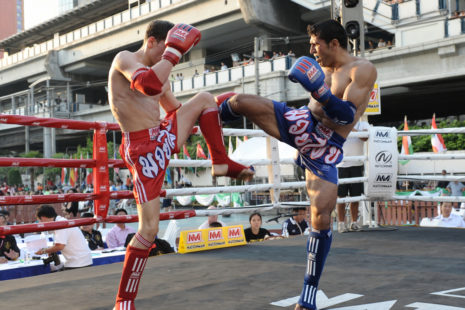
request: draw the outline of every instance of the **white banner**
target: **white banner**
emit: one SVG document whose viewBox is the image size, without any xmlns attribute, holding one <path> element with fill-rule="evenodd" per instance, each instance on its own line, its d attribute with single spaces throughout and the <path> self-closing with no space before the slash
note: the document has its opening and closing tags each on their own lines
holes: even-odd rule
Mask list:
<svg viewBox="0 0 465 310">
<path fill-rule="evenodd" d="M 398 162 L 397 137 L 397 131 L 395 128 L 383 127 L 370 127 L 369 131 L 368 150 L 368 161 L 367 165 L 368 181 L 365 192 L 368 198 L 389 199 L 395 194 L 397 178 Z"/>
</svg>

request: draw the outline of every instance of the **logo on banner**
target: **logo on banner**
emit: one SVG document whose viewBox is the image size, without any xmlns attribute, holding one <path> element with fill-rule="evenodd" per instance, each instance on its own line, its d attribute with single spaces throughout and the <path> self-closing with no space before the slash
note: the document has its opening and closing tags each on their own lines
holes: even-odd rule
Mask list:
<svg viewBox="0 0 465 310">
<path fill-rule="evenodd" d="M 387 163 L 391 163 L 392 161 L 392 154 L 388 151 L 381 151 L 377 153 L 375 157 L 375 161 L 378 163 L 382 163 L 386 164 Z"/>
<path fill-rule="evenodd" d="M 375 180 L 375 182 L 380 183 L 390 183 L 392 179 L 393 174 L 377 174 Z"/>
<path fill-rule="evenodd" d="M 378 138 L 389 138 L 390 136 L 390 132 L 388 131 L 376 131 L 375 137 L 376 136 Z"/>
<path fill-rule="evenodd" d="M 199 231 L 195 232 L 192 232 L 187 234 L 187 243 L 195 243 L 202 242 L 202 233 Z"/>
<path fill-rule="evenodd" d="M 212 230 L 208 232 L 208 240 L 211 241 L 223 239 L 222 233 L 222 229 L 218 229 L 216 230 Z"/>
</svg>

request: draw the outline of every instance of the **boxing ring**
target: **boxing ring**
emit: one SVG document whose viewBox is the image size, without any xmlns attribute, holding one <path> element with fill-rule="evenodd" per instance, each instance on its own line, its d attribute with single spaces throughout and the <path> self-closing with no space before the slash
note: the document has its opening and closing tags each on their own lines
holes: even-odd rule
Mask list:
<svg viewBox="0 0 465 310">
<path fill-rule="evenodd" d="M 116 216 L 108 214 L 110 199 L 131 199 L 134 195 L 129 191 L 109 191 L 109 168 L 126 168 L 122 160 L 108 159 L 106 132 L 120 129 L 117 123 L 93 122 L 11 115 L 0 115 L 0 123 L 28 126 L 36 126 L 77 130 L 93 130 L 93 159 L 6 158 L 0 158 L 0 167 L 47 167 L 92 168 L 94 193 L 77 193 L 42 195 L 0 196 L 0 205 L 32 205 L 48 203 L 59 203 L 75 201 L 94 201 L 94 218 L 82 218 L 56 222 L 23 224 L 0 227 L 0 235 L 45 231 L 98 223 L 137 222 L 137 215 Z M 445 181 L 464 180 L 462 176 L 433 176 L 397 175 L 397 160 L 428 160 L 465 159 L 465 154 L 427 154 L 399 155 L 397 151 L 397 135 L 423 135 L 451 133 L 465 133 L 465 128 L 401 131 L 397 132 L 394 128 L 380 127 L 372 127 L 369 132 L 353 132 L 349 136 L 369 139 L 367 155 L 344 157 L 344 161 L 365 163 L 365 176 L 356 178 L 339 179 L 339 184 L 344 184 L 361 182 L 365 183 L 365 196 L 338 198 L 337 203 L 349 203 L 354 201 L 367 202 L 402 201 L 429 201 L 440 202 L 444 201 L 465 202 L 465 197 L 407 197 L 395 195 L 396 184 L 397 180 L 430 180 Z M 260 130 L 238 129 L 223 129 L 224 136 L 266 137 L 268 158 L 256 160 L 239 160 L 243 165 L 268 166 L 268 184 L 170 189 L 162 191 L 161 196 L 166 197 L 239 192 L 243 193 L 259 191 L 269 191 L 272 203 L 268 204 L 239 208 L 228 208 L 220 210 L 186 210 L 160 213 L 160 220 L 184 219 L 196 216 L 204 216 L 237 213 L 250 213 L 256 211 L 266 211 L 281 208 L 293 208 L 299 206 L 308 206 L 310 202 L 292 202 L 280 201 L 280 190 L 305 188 L 305 181 L 291 182 L 281 182 L 280 164 L 293 164 L 293 158 L 279 158 L 278 141 Z M 169 167 L 181 167 L 206 168 L 211 167 L 211 160 L 185 160 L 175 159 L 170 161 Z M 371 207 L 366 206 L 362 210 L 362 223 L 371 227 L 377 227 L 380 221 L 379 208 L 373 208 L 374 216 Z M 193 127 L 192 134 L 201 134 L 198 127 Z M 384 183 L 381 188 L 372 187 L 375 182 Z M 374 177 L 387 177 L 378 181 Z M 376 163 L 383 160 L 382 166 Z"/>
</svg>

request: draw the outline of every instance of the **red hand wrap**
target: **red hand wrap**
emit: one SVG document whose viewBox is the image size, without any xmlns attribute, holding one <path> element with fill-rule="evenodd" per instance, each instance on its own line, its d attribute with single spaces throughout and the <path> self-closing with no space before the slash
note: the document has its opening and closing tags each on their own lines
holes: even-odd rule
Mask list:
<svg viewBox="0 0 465 310">
<path fill-rule="evenodd" d="M 138 68 L 133 74 L 131 78 L 131 89 L 133 90 L 135 89 L 148 96 L 154 96 L 160 93 L 163 85 L 153 70 L 149 68 Z"/>
</svg>

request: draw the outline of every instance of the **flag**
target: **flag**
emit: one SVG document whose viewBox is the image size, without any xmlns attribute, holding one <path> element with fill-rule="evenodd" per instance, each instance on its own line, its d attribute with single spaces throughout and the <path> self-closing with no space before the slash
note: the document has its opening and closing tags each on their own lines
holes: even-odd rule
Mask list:
<svg viewBox="0 0 465 310">
<path fill-rule="evenodd" d="M 246 136 L 244 136 L 244 142 L 248 140 L 248 137 Z"/>
<path fill-rule="evenodd" d="M 73 187 L 75 186 L 76 178 L 75 174 L 75 170 L 74 168 L 70 168 L 69 184 Z"/>
<path fill-rule="evenodd" d="M 413 147 L 411 141 L 411 137 L 409 136 L 403 136 L 402 138 L 402 142 L 401 155 L 409 155 L 413 154 Z M 404 131 L 408 131 L 408 127 L 407 118 L 405 115 L 404 120 Z M 405 165 L 410 160 L 402 160 L 399 162 L 403 165 Z"/>
<path fill-rule="evenodd" d="M 68 169 L 64 167 L 62 167 L 61 176 L 61 184 L 64 185 L 68 180 L 67 181 L 68 175 Z"/>
<path fill-rule="evenodd" d="M 183 150 L 184 158 L 190 160 L 191 160 L 190 154 L 189 153 L 187 149 L 185 143 L 183 146 Z"/>
<path fill-rule="evenodd" d="M 92 168 L 87 168 L 86 171 L 86 185 L 92 184 L 93 180 L 92 175 Z M 89 159 L 89 156 L 87 152 L 86 157 L 86 159 Z"/>
<path fill-rule="evenodd" d="M 432 135 L 431 136 L 431 140 L 432 148 L 434 153 L 441 153 L 447 151 L 444 141 L 441 134 L 434 134 Z M 437 127 L 435 119 L 435 114 L 433 114 L 432 123 L 432 129 L 437 129 Z"/>
<path fill-rule="evenodd" d="M 229 136 L 228 154 L 229 158 L 233 153 L 234 149 L 233 148 L 232 140 L 232 136 Z"/>
<path fill-rule="evenodd" d="M 199 158 L 207 159 L 207 157 L 202 148 L 200 144 L 201 143 L 197 143 L 196 152 L 196 156 L 197 160 Z"/>
</svg>

